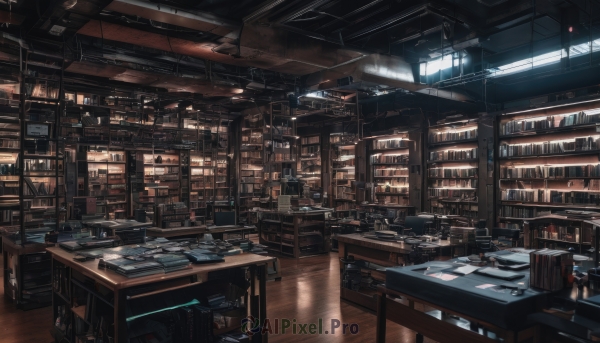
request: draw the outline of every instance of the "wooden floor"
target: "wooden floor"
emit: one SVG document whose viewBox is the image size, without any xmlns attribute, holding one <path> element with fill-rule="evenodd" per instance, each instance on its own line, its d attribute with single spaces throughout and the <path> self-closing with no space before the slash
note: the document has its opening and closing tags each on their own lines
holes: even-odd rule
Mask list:
<svg viewBox="0 0 600 343">
<path fill-rule="evenodd" d="M 330 254 L 300 259 L 280 258 L 283 278 L 281 281 L 270 281 L 267 286 L 268 315 L 270 319 L 296 319 L 296 323 L 306 324 L 318 323 L 320 317 L 323 321 L 323 331 L 329 330 L 332 318 L 348 324 L 357 323 L 360 331 L 354 336 L 348 332 L 344 336 L 339 328 L 335 335 L 294 335 L 289 333 L 285 335 L 271 335 L 269 341 L 276 343 L 305 342 L 375 342 L 375 315 L 345 302 L 339 302 L 339 265 L 337 253 Z M 51 307 L 28 311 L 16 310 L 14 306 L 6 301 L 2 292 L 0 299 L 0 343 L 51 343 L 52 339 L 49 332 L 52 324 Z M 388 321 L 387 342 L 415 342 L 415 336 L 413 332 Z M 0 289 L 3 285 L 3 270 L 0 274 Z M 0 254 L 0 269 L 2 263 Z"/>
</svg>

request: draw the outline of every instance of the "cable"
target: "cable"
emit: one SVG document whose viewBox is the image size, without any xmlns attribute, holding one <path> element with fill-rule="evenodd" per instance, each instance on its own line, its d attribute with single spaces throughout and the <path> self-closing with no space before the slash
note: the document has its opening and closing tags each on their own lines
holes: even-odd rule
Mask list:
<svg viewBox="0 0 600 343">
<path fill-rule="evenodd" d="M 100 20 L 99 23 L 100 23 L 101 39 L 101 49 L 104 50 L 104 40 L 103 31 L 102 20 Z"/>
</svg>

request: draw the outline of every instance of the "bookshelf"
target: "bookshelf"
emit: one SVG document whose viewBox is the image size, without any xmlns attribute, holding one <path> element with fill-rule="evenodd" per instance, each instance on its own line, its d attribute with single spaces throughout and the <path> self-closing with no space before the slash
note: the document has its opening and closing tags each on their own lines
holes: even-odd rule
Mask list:
<svg viewBox="0 0 600 343">
<path fill-rule="evenodd" d="M 333 201 L 336 212 L 348 212 L 356 207 L 356 190 L 355 186 L 356 176 L 356 146 L 354 143 L 355 135 L 343 134 L 330 134 L 330 144 L 333 150 L 332 169 Z"/>
<path fill-rule="evenodd" d="M 369 153 L 369 163 L 373 185 L 373 190 L 371 196 L 374 206 L 370 207 L 386 211 L 385 216 L 393 218 L 405 218 L 412 209 L 409 199 L 409 169 L 408 165 L 411 148 L 414 145 L 412 141 L 408 140 L 406 134 L 402 133 L 398 134 L 382 136 L 371 139 Z"/>
<path fill-rule="evenodd" d="M 250 223 L 256 223 L 256 218 L 251 215 L 252 209 L 260 207 L 260 199 L 265 181 L 264 164 L 264 144 L 263 140 L 264 136 L 265 126 L 264 116 L 260 114 L 250 115 L 243 118 L 241 132 L 241 138 L 239 166 L 240 170 L 239 179 L 239 215 L 240 221 Z"/>
<path fill-rule="evenodd" d="M 322 186 L 321 171 L 321 135 L 311 135 L 309 136 L 300 137 L 300 150 L 298 167 L 298 171 L 297 171 L 299 179 L 305 182 L 310 186 L 311 191 L 316 191 L 320 190 Z"/>
<path fill-rule="evenodd" d="M 83 182 L 82 188 L 84 192 L 80 192 L 79 196 L 91 196 L 96 198 L 96 214 L 103 214 L 108 219 L 122 219 L 126 218 L 128 199 L 127 195 L 126 158 L 125 152 L 121 150 L 115 150 L 106 146 L 97 146 L 83 145 L 79 147 L 82 151 L 78 153 L 78 176 Z"/>
<path fill-rule="evenodd" d="M 138 151 L 134 153 L 132 157 L 135 162 L 129 165 L 134 169 L 136 175 L 134 179 L 130 179 L 132 183 L 132 191 L 133 209 L 144 209 L 149 216 L 154 213 L 154 205 L 169 204 L 180 201 L 180 193 L 181 189 L 180 176 L 180 156 L 179 151 L 171 150 L 162 150 L 155 149 L 148 151 Z"/>
<path fill-rule="evenodd" d="M 5 296 L 19 308 L 28 309 L 47 306 L 51 300 L 49 289 L 51 283 L 50 278 L 49 261 L 45 253 L 45 233 L 50 229 L 57 228 L 66 218 L 64 171 L 64 145 L 60 135 L 60 125 L 61 101 L 63 97 L 61 60 L 55 60 L 56 67 L 49 67 L 44 63 L 37 63 L 36 57 L 23 50 L 18 107 L 12 100 L 4 100 L 0 116 L 0 181 L 3 193 L 0 197 L 3 224 L 13 224 L 4 227 L 5 231 L 3 238 L 4 282 Z"/>
<path fill-rule="evenodd" d="M 479 173 L 478 136 L 478 125 L 476 121 L 469 120 L 459 122 L 436 125 L 428 128 L 426 158 L 427 182 L 427 207 L 430 212 L 445 215 L 458 215 L 471 225 L 479 219 L 478 204 Z"/>
<path fill-rule="evenodd" d="M 498 190 L 497 199 L 499 206 L 497 218 L 500 227 L 524 229 L 526 247 L 566 249 L 572 247 L 581 252 L 591 247 L 591 227 L 586 227 L 582 219 L 575 218 L 572 214 L 566 215 L 566 211 L 598 211 L 600 207 L 600 163 L 598 157 L 600 145 L 600 136 L 596 128 L 600 121 L 600 103 L 596 101 L 585 104 L 570 104 L 548 109 L 539 109 L 501 115 L 498 121 Z"/>
<path fill-rule="evenodd" d="M 261 207 L 271 209 L 277 209 L 279 196 L 282 192 L 282 185 L 281 180 L 287 176 L 301 176 L 297 174 L 297 138 L 294 134 L 294 127 L 289 115 L 289 109 L 284 103 L 270 103 L 270 110 L 271 112 L 269 118 L 265 118 L 265 128 L 263 138 L 264 160 L 264 185 L 270 200 L 266 203 L 262 202 Z M 311 182 L 315 181 L 312 174 L 313 169 L 309 168 L 306 171 Z"/>
</svg>

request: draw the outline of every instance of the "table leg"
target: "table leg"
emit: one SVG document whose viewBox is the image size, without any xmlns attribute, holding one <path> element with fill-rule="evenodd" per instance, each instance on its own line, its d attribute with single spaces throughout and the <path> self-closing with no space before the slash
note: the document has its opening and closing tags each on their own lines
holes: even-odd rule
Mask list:
<svg viewBox="0 0 600 343">
<path fill-rule="evenodd" d="M 385 343 L 386 339 L 386 305 L 387 295 L 382 293 L 377 295 L 377 313 L 376 336 L 376 343 Z"/>
<path fill-rule="evenodd" d="M 259 276 L 259 293 L 260 299 L 259 304 L 260 320 L 264 322 L 268 318 L 267 315 L 266 289 L 267 265 L 264 265 L 258 268 Z M 261 341 L 264 343 L 268 343 L 268 334 L 267 332 L 261 336 Z"/>
</svg>

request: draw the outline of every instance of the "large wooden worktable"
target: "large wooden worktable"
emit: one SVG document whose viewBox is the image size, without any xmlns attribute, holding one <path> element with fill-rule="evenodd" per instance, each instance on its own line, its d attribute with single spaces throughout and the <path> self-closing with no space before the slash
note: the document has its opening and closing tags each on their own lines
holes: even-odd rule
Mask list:
<svg viewBox="0 0 600 343">
<path fill-rule="evenodd" d="M 200 237 L 205 234 L 209 233 L 219 237 L 216 238 L 222 239 L 224 234 L 241 233 L 243 238 L 246 236 L 246 233 L 256 230 L 256 226 L 238 226 L 234 225 L 222 226 L 212 226 L 200 225 L 198 226 L 167 228 L 151 227 L 146 230 L 148 236 L 170 238 L 175 237 L 196 236 Z"/>
<path fill-rule="evenodd" d="M 59 248 L 53 247 L 46 250 L 52 254 L 53 263 L 58 262 L 87 277 L 114 292 L 114 309 L 115 343 L 128 342 L 128 334 L 125 319 L 126 303 L 128 299 L 144 297 L 146 294 L 137 294 L 133 296 L 128 296 L 128 290 L 140 286 L 157 285 L 159 291 L 153 291 L 147 295 L 154 295 L 158 293 L 180 289 L 196 285 L 208 280 L 208 274 L 212 272 L 244 267 L 250 267 L 251 277 L 250 297 L 257 306 L 250 306 L 250 314 L 257 318 L 267 318 L 266 309 L 266 286 L 267 264 L 275 258 L 251 254 L 243 254 L 225 257 L 225 262 L 209 264 L 193 265 L 188 269 L 162 274 L 152 275 L 135 278 L 128 278 L 109 270 L 98 268 L 98 260 L 79 262 L 73 260 L 74 254 Z M 160 285 L 166 285 L 170 281 L 180 281 L 178 286 L 171 286 L 162 290 Z M 265 334 L 258 341 L 266 342 L 268 338 Z M 258 287 L 254 286 L 258 280 Z"/>
<path fill-rule="evenodd" d="M 402 266 L 408 263 L 407 256 L 412 252 L 412 246 L 403 242 L 392 242 L 377 240 L 365 237 L 359 233 L 354 234 L 338 235 L 338 251 L 340 259 L 346 259 L 349 255 L 353 256 L 355 260 L 362 260 L 370 262 L 386 267 Z M 341 299 L 349 301 L 375 311 L 377 307 L 376 297 L 372 294 L 369 294 L 357 291 L 341 286 L 340 295 Z M 456 245 L 444 240 L 440 240 L 430 244 L 438 245 L 439 249 L 436 259 L 445 259 L 441 255 L 441 249 L 450 249 L 449 255 L 452 255 L 452 248 L 459 246 L 464 246 L 464 244 Z M 369 271 L 374 278 L 385 280 L 385 274 L 375 271 Z M 343 263 L 341 262 L 340 266 L 343 267 Z"/>
</svg>

